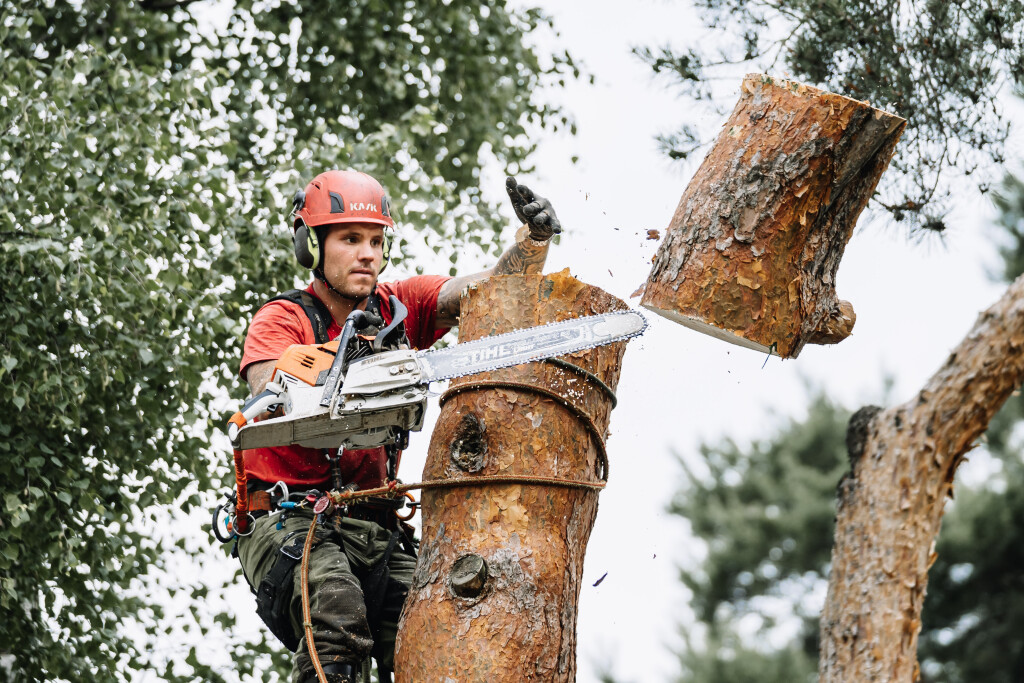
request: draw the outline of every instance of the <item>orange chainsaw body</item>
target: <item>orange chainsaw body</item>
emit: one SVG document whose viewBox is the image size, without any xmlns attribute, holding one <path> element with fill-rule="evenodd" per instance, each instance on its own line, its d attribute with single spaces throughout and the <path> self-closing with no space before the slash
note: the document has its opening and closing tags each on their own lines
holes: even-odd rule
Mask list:
<svg viewBox="0 0 1024 683">
<path fill-rule="evenodd" d="M 338 339 L 324 344 L 302 345 L 290 345 L 278 360 L 275 366 L 275 375 L 280 372 L 311 386 L 317 386 L 321 385 L 335 358 L 339 343 Z"/>
</svg>

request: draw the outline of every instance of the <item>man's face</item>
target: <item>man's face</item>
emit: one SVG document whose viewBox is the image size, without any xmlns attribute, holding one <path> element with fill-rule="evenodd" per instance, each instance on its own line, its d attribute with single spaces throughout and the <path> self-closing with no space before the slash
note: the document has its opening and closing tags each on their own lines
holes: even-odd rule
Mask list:
<svg viewBox="0 0 1024 683">
<path fill-rule="evenodd" d="M 355 298 L 364 298 L 370 295 L 374 289 L 383 258 L 383 249 L 384 237 L 383 226 L 373 223 L 353 222 L 331 226 L 328 230 L 324 245 L 324 272 L 331 285 L 345 296 Z"/>
</svg>

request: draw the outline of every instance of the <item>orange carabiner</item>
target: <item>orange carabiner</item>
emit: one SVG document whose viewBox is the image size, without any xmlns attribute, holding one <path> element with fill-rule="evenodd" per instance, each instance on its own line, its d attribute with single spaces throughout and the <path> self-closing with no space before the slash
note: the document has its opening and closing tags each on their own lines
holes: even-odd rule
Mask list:
<svg viewBox="0 0 1024 683">
<path fill-rule="evenodd" d="M 416 512 L 416 508 L 417 502 L 411 493 L 407 491 L 403 495 L 413 502 L 409 505 L 410 511 L 407 516 L 400 515 L 397 509 L 394 511 L 397 518 L 403 522 L 412 519 Z"/>
</svg>

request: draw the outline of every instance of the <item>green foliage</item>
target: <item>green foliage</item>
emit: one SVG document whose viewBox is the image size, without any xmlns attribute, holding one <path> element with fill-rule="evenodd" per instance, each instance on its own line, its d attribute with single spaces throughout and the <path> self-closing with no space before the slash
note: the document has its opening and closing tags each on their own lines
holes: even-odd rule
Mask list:
<svg viewBox="0 0 1024 683">
<path fill-rule="evenodd" d="M 986 165 L 1001 163 L 1008 126 L 997 99 L 1007 83 L 1024 83 L 1024 4 L 1018 0 L 995 3 L 984 0 L 953 2 L 946 0 L 696 0 L 713 35 L 693 49 L 639 47 L 634 51 L 658 73 L 671 78 L 689 98 L 706 99 L 713 94 L 708 82 L 724 76 L 738 80 L 744 71 L 762 70 L 808 82 L 904 116 L 909 122 L 890 168 L 880 184 L 878 202 L 898 220 L 906 218 L 927 229 L 943 230 L 942 215 L 959 178 L 981 170 L 980 188 L 988 189 Z M 701 144 L 691 120 L 674 133 L 661 137 L 668 156 L 684 158 Z"/>
<path fill-rule="evenodd" d="M 687 651 L 681 655 L 681 662 L 684 673 L 677 681 L 697 681 L 709 683 L 763 683 L 770 681 L 793 683 L 811 683 L 817 680 L 816 662 L 795 646 L 767 653 L 744 645 L 734 635 L 728 635 L 725 642 L 712 640 L 704 652 Z M 708 656 L 705 652 L 713 652 L 715 656 Z"/>
<path fill-rule="evenodd" d="M 481 201 L 477 184 L 481 154 L 489 150 L 515 172 L 532 151 L 524 126 L 557 124 L 562 114 L 538 105 L 533 90 L 575 71 L 567 55 L 544 60 L 522 45 L 521 37 L 546 19 L 534 10 L 510 10 L 501 2 L 466 5 L 441 2 L 372 3 L 334 2 L 235 3 L 225 30 L 217 32 L 172 1 L 0 2 L 0 59 L 6 75 L 0 85 L 0 296 L 5 320 L 0 333 L 0 480 L 5 482 L 0 519 L 0 650 L 15 679 L 126 681 L 145 669 L 165 680 L 235 680 L 241 675 L 285 670 L 280 648 L 262 643 L 234 642 L 235 665 L 224 672 L 180 644 L 231 626 L 229 615 L 204 612 L 205 602 L 219 587 L 173 580 L 172 570 L 193 555 L 222 552 L 187 544 L 188 529 L 167 525 L 206 505 L 230 477 L 227 454 L 210 444 L 227 416 L 210 407 L 215 396 L 243 393 L 235 379 L 245 321 L 257 304 L 296 281 L 286 216 L 292 191 L 320 169 L 353 166 L 379 175 L 401 209 L 405 239 L 443 245 L 458 254 L 468 242 L 487 248 L 499 228 L 496 208 Z M 190 623 L 167 623 L 167 606 L 176 598 L 194 606 Z"/>
<path fill-rule="evenodd" d="M 993 195 L 995 203 L 1000 212 L 997 222 L 997 238 L 1000 242 L 999 251 L 1003 268 L 995 275 L 995 279 L 1010 283 L 1024 272 L 1024 181 L 1012 174 L 1007 174 L 1000 188 Z"/>
<path fill-rule="evenodd" d="M 687 519 L 695 536 L 707 545 L 707 556 L 699 567 L 681 570 L 681 580 L 693 593 L 691 605 L 707 631 L 706 642 L 687 636 L 688 646 L 681 657 L 684 681 L 756 680 L 747 676 L 765 668 L 771 658 L 781 677 L 761 680 L 795 681 L 796 672 L 814 671 L 796 653 L 815 663 L 817 614 L 807 598 L 820 584 L 832 549 L 835 488 L 840 476 L 849 467 L 845 454 L 845 426 L 850 413 L 821 394 L 812 400 L 806 420 L 790 421 L 773 439 L 755 442 L 745 451 L 729 440 L 715 446 L 703 445 L 700 452 L 710 471 L 701 477 L 687 470 L 686 482 L 671 502 L 670 511 Z M 757 623 L 765 641 L 780 621 L 777 611 L 780 600 L 790 603 L 783 618 L 803 624 L 795 648 L 764 652 L 751 649 L 735 634 L 738 622 Z"/>
</svg>

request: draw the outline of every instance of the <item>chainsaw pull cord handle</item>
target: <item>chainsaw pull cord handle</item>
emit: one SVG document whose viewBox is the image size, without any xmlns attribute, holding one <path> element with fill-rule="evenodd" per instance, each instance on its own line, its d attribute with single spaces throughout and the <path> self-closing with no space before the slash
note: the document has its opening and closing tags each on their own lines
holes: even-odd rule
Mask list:
<svg viewBox="0 0 1024 683">
<path fill-rule="evenodd" d="M 356 331 L 365 328 L 369 321 L 364 311 L 356 309 L 348 315 L 342 328 L 338 348 L 327 377 L 323 394 L 320 403 L 321 408 L 329 406 L 342 375 L 347 371 L 348 363 L 346 359 L 347 350 L 352 341 L 356 338 Z"/>
<path fill-rule="evenodd" d="M 390 294 L 389 299 L 393 317 L 391 323 L 377 334 L 373 342 L 372 347 L 374 353 L 381 353 L 383 349 L 383 345 L 388 335 L 401 325 L 408 316 L 408 308 L 395 296 Z"/>
</svg>

